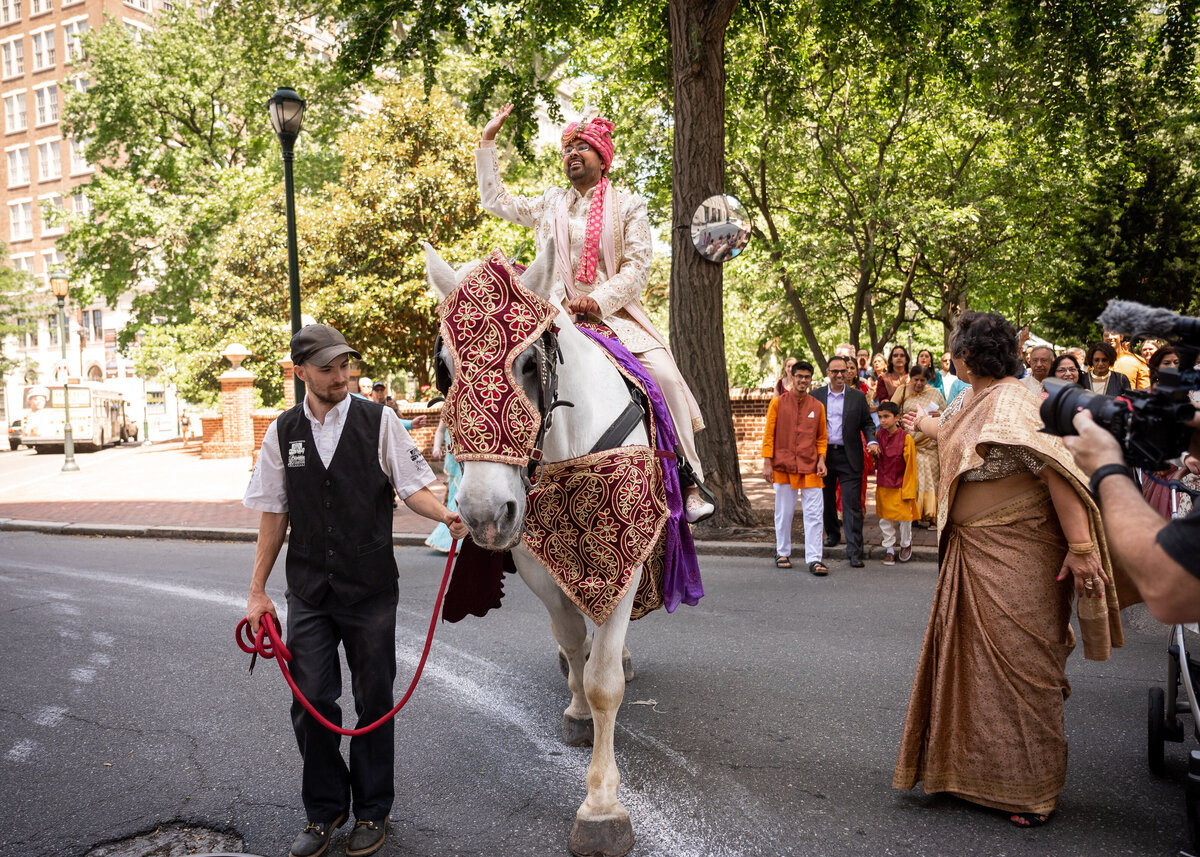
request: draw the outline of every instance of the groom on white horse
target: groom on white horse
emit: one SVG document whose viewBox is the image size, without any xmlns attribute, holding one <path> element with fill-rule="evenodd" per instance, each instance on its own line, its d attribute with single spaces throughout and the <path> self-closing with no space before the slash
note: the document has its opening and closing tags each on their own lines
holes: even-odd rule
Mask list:
<svg viewBox="0 0 1200 857">
<path fill-rule="evenodd" d="M 535 228 L 535 252 L 540 253 L 552 237 L 557 247 L 557 276 L 565 285 L 567 311 L 600 319 L 635 356 L 658 383 L 675 426 L 679 448 L 698 482 L 704 481 L 702 465 L 695 446 L 694 433 L 705 427 L 699 406 L 678 369 L 667 342 L 648 317 L 640 297 L 648 282 L 652 257 L 652 241 L 646 203 L 643 197 L 614 188 L 607 176 L 614 152 L 611 134 L 614 124 L 601 116 L 568 125 L 562 133 L 563 166 L 571 188 L 552 187 L 535 197 L 513 196 L 503 186 L 494 138 L 513 109 L 508 103 L 485 125 L 476 155 L 476 171 L 483 209 L 516 224 Z M 703 499 L 694 484 L 688 488 L 684 506 L 688 523 L 695 523 L 714 514 L 714 506 Z"/>
</svg>

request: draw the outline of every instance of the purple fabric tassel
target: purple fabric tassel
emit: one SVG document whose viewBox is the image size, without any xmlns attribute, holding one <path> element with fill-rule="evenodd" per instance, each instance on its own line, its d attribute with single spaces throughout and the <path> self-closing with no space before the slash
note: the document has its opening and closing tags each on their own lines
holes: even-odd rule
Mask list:
<svg viewBox="0 0 1200 857">
<path fill-rule="evenodd" d="M 682 603 L 694 606 L 704 594 L 694 543 L 684 515 L 684 503 L 677 468 L 665 459 L 662 467 L 670 517 L 667 525 L 664 561 L 664 605 L 668 613 L 672 612 Z M 656 425 L 656 445 L 658 450 L 675 452 L 676 439 L 672 421 L 664 399 L 656 383 L 636 357 L 616 339 L 607 337 L 585 327 L 576 328 L 609 352 L 629 374 L 641 383 L 651 403 Z"/>
</svg>

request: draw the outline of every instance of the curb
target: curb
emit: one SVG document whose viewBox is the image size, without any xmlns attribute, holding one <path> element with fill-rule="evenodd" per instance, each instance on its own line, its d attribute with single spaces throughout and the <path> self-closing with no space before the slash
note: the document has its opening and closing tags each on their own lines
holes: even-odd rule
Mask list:
<svg viewBox="0 0 1200 857">
<path fill-rule="evenodd" d="M 257 528 L 198 527 L 57 522 L 34 521 L 6 518 L 0 518 L 0 531 L 21 531 L 57 535 L 237 542 L 254 542 L 257 537 Z M 695 540 L 696 554 L 714 556 L 774 558 L 774 545 L 769 542 L 723 541 Z M 401 547 L 424 547 L 427 534 L 413 533 L 393 533 L 393 545 Z M 938 562 L 937 548 L 914 546 L 912 561 Z M 845 547 L 823 548 L 823 558 L 834 560 L 846 560 Z M 882 549 L 868 544 L 865 549 L 865 560 L 882 559 Z M 793 548 L 802 553 L 803 542 L 795 542 Z"/>
</svg>

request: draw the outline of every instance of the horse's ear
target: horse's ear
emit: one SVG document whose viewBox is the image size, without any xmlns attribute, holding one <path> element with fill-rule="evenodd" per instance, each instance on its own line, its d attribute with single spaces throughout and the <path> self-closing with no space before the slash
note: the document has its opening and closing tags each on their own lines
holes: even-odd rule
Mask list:
<svg viewBox="0 0 1200 857">
<path fill-rule="evenodd" d="M 431 288 L 438 296 L 439 302 L 449 296 L 457 284 L 457 277 L 453 269 L 446 263 L 429 243 L 425 242 L 423 246 L 426 254 L 427 270 L 427 281 Z"/>
<path fill-rule="evenodd" d="M 557 262 L 557 253 L 555 240 L 552 236 L 521 277 L 522 284 L 531 291 L 545 299 L 551 300 L 551 292 L 554 285 Z"/>
</svg>

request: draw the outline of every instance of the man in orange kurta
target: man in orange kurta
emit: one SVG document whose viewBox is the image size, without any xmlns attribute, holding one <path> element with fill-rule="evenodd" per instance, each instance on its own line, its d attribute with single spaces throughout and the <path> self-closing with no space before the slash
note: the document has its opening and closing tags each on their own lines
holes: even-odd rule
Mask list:
<svg viewBox="0 0 1200 857">
<path fill-rule="evenodd" d="M 814 368 L 807 361 L 798 361 L 791 367 L 792 389 L 773 399 L 769 406 L 763 441 L 763 477 L 775 490 L 776 567 L 791 568 L 791 533 L 797 497 L 801 500 L 804 531 L 805 558 L 810 572 L 820 577 L 828 573 L 822 560 L 823 502 L 823 480 L 826 473 L 827 432 L 825 410 L 821 403 L 809 394 Z"/>
</svg>

